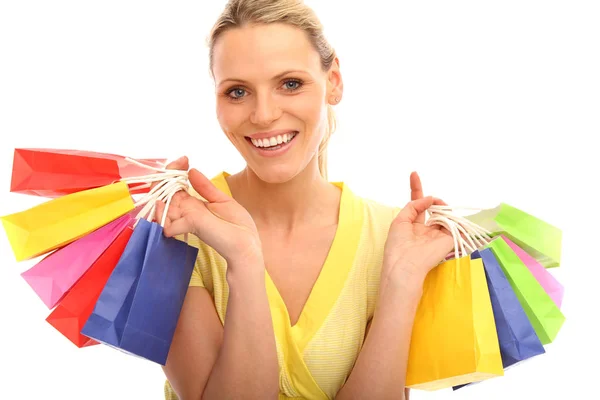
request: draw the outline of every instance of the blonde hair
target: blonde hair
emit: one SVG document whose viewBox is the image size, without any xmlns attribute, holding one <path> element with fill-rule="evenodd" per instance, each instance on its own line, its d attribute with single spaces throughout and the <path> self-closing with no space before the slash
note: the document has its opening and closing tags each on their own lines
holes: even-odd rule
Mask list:
<svg viewBox="0 0 600 400">
<path fill-rule="evenodd" d="M 336 57 L 335 51 L 324 37 L 322 24 L 312 9 L 301 0 L 230 0 L 215 24 L 209 36 L 208 43 L 210 49 L 209 56 L 209 65 L 212 74 L 214 46 L 220 35 L 227 30 L 249 24 L 260 24 L 283 23 L 302 29 L 315 49 L 319 53 L 323 70 L 328 71 Z M 319 146 L 318 155 L 318 164 L 321 175 L 327 180 L 327 148 L 329 140 L 336 128 L 336 122 L 333 107 L 327 104 L 327 130 Z"/>
</svg>

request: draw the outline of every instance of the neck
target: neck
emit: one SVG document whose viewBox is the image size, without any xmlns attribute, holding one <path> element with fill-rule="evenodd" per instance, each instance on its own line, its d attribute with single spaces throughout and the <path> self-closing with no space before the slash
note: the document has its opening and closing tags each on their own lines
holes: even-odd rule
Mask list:
<svg viewBox="0 0 600 400">
<path fill-rule="evenodd" d="M 246 167 L 243 171 L 228 178 L 228 182 L 233 196 L 252 216 L 258 228 L 275 229 L 284 233 L 291 233 L 306 225 L 315 226 L 328 226 L 337 223 L 341 191 L 321 176 L 315 157 L 303 171 L 287 182 L 274 184 L 262 181 L 250 168 Z M 331 209 L 337 210 L 334 214 Z"/>
</svg>

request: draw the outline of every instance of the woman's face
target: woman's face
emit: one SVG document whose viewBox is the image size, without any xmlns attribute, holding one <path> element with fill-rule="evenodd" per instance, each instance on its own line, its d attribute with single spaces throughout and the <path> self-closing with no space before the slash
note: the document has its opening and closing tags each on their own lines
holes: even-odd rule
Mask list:
<svg viewBox="0 0 600 400">
<path fill-rule="evenodd" d="M 302 30 L 285 24 L 253 25 L 228 30 L 222 34 L 215 44 L 213 56 L 213 72 L 215 80 L 217 100 L 217 118 L 222 129 L 244 158 L 249 166 L 262 181 L 273 183 L 286 182 L 302 171 L 311 161 L 316 163 L 316 154 L 327 127 L 327 104 L 335 104 L 341 97 L 342 85 L 337 59 L 329 71 L 323 71 L 319 54 L 312 46 Z"/>
</svg>

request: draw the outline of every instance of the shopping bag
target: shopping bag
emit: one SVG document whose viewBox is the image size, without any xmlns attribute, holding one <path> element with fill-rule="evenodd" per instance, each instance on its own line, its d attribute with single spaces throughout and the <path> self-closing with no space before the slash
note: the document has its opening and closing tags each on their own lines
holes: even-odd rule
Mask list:
<svg viewBox="0 0 600 400">
<path fill-rule="evenodd" d="M 434 268 L 427 276 L 424 283 L 422 296 L 415 317 L 409 354 L 406 387 L 425 390 L 436 390 L 504 375 L 497 333 L 482 260 L 466 256 L 446 261 Z"/>
<path fill-rule="evenodd" d="M 86 235 L 104 225 L 120 217 L 134 209 L 134 203 L 127 186 L 126 182 L 119 182 L 113 184 L 68 195 L 53 199 L 24 211 L 1 217 L 2 223 L 17 261 L 22 261 L 39 256 L 66 245 Z"/>
<path fill-rule="evenodd" d="M 199 249 L 177 239 L 164 237 L 162 228 L 159 224 L 140 219 L 120 260 L 106 284 L 97 302 L 93 311 L 81 332 L 85 336 L 133 355 L 164 365 L 166 360 Z"/>
<path fill-rule="evenodd" d="M 561 311 L 524 263 L 514 251 L 510 247 L 507 240 L 503 236 L 499 236 L 484 247 L 491 249 L 495 257 L 502 269 L 523 308 L 535 330 L 538 337 L 544 345 L 551 343 L 555 338 L 565 321 L 565 317 Z"/>
<path fill-rule="evenodd" d="M 503 368 L 507 369 L 514 366 L 523 361 L 545 353 L 543 346 L 518 299 L 494 255 L 490 249 L 473 252 L 471 259 L 481 259 L 483 263 L 498 337 Z M 455 390 L 466 385 L 454 386 Z"/>
<path fill-rule="evenodd" d="M 517 255 L 530 271 L 559 308 L 561 307 L 564 293 L 564 287 L 553 275 L 525 251 L 507 238 L 505 236 L 504 239 L 509 246 Z"/>
<path fill-rule="evenodd" d="M 108 279 L 118 262 L 133 232 L 131 226 L 126 226 L 86 272 L 77 282 L 45 320 L 55 328 L 79 348 L 98 344 L 99 343 L 81 334 L 80 331 L 91 314 L 96 302 Z"/>
<path fill-rule="evenodd" d="M 46 305 L 50 309 L 54 308 L 57 304 L 71 288 L 86 272 L 111 244 L 116 238 L 134 219 L 131 215 L 127 214 L 63 247 L 50 254 L 34 266 L 21 274 L 26 281 Z"/>
<path fill-rule="evenodd" d="M 11 192 L 48 197 L 57 197 L 89 189 L 105 186 L 118 181 L 123 178 L 147 174 L 149 170 L 129 161 L 125 157 L 111 154 L 77 150 L 26 148 L 17 148 L 14 152 L 11 186 Z M 148 185 L 137 184 L 131 184 L 130 189 L 130 194 L 147 193 L 150 189 Z M 161 166 L 165 159 L 143 159 L 138 161 L 153 166 Z"/>
<path fill-rule="evenodd" d="M 494 236 L 503 235 L 515 243 L 546 268 L 559 267 L 561 258 L 562 231 L 556 227 L 523 211 L 504 203 L 502 203 L 495 208 L 482 211 L 466 217 L 469 220 L 491 232 Z"/>
</svg>

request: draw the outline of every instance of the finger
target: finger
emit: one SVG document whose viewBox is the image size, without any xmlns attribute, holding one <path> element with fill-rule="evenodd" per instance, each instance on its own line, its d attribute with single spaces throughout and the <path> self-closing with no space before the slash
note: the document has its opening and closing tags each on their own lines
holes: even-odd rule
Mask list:
<svg viewBox="0 0 600 400">
<path fill-rule="evenodd" d="M 212 203 L 219 202 L 224 202 L 232 199 L 227 195 L 220 190 L 202 173 L 195 169 L 191 169 L 188 175 L 189 182 L 197 193 L 201 196 L 208 201 Z"/>
<path fill-rule="evenodd" d="M 190 197 L 190 195 L 185 191 L 184 190 L 180 190 L 173 195 L 171 199 L 170 206 L 171 207 L 179 207 L 182 202 L 186 199 Z"/>
<path fill-rule="evenodd" d="M 189 161 L 187 157 L 188 156 L 183 156 L 173 161 L 166 166 L 166 169 L 178 170 L 187 171 L 189 168 Z"/>
<path fill-rule="evenodd" d="M 168 164 L 165 168 L 168 169 L 175 170 L 188 171 L 189 167 L 189 161 L 187 157 L 183 156 L 175 160 Z M 160 182 L 155 182 L 151 184 L 151 188 L 154 188 Z"/>
<path fill-rule="evenodd" d="M 411 196 L 411 200 L 417 200 L 423 198 L 423 194 L 422 185 L 420 178 L 417 172 L 416 171 L 411 173 L 410 178 Z"/>
<path fill-rule="evenodd" d="M 439 224 L 431 224 L 429 226 L 437 230 L 441 230 L 443 232 L 451 235 L 450 231 L 441 225 Z M 434 197 L 433 200 L 433 205 L 440 205 L 447 206 L 447 202 L 446 204 L 443 200 Z M 423 214 L 424 218 L 425 214 Z"/>
<path fill-rule="evenodd" d="M 416 222 L 418 217 L 428 209 L 433 203 L 433 197 L 428 196 L 423 198 L 409 202 L 399 213 L 395 220 L 400 223 L 412 223 Z"/>
<path fill-rule="evenodd" d="M 438 198 L 434 198 L 434 202 L 433 205 L 442 205 L 447 206 L 448 204 L 442 200 Z"/>
<path fill-rule="evenodd" d="M 192 233 L 192 224 L 186 216 L 181 218 L 171 220 L 169 224 L 165 224 L 165 226 L 163 229 L 164 235 L 167 237 L 171 237 L 179 235 L 188 233 Z"/>
</svg>

